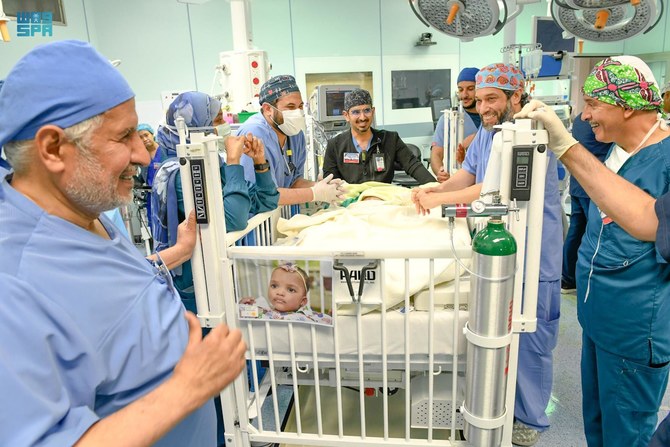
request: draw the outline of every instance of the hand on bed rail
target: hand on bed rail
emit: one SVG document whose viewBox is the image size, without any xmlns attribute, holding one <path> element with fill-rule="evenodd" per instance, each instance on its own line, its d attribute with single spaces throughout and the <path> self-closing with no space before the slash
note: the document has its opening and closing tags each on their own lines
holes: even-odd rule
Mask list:
<svg viewBox="0 0 670 447">
<path fill-rule="evenodd" d="M 183 405 L 190 406 L 195 409 L 201 406 L 209 399 L 217 395 L 239 375 L 245 364 L 245 357 L 246 345 L 243 341 L 239 330 L 231 330 L 224 324 L 215 327 L 206 337 L 202 338 L 202 331 L 198 320 L 192 312 L 185 312 L 189 328 L 189 340 L 183 355 L 175 367 L 173 375 L 170 380 L 176 384 L 176 389 L 183 393 L 186 399 Z"/>
<path fill-rule="evenodd" d="M 333 179 L 333 174 L 329 174 L 328 176 L 314 184 L 311 188 L 314 195 L 313 201 L 329 202 L 329 203 L 344 199 L 346 191 L 343 181 L 339 179 Z"/>
</svg>

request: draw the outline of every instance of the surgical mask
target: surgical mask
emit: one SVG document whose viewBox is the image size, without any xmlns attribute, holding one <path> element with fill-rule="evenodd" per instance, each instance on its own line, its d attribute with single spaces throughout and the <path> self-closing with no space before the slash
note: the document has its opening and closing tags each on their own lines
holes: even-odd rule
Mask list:
<svg viewBox="0 0 670 447">
<path fill-rule="evenodd" d="M 306 127 L 304 111 L 300 109 L 293 110 L 287 110 L 281 111 L 284 121 L 282 124 L 275 123 L 278 127 L 285 135 L 289 136 L 293 136 L 298 135 L 301 131 L 305 131 Z"/>
</svg>

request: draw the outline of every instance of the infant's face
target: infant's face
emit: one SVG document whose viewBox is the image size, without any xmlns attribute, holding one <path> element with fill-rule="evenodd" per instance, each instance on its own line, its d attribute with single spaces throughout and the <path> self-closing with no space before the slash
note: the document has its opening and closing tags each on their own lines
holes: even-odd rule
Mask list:
<svg viewBox="0 0 670 447">
<path fill-rule="evenodd" d="M 274 310 L 285 312 L 291 312 L 296 311 L 307 303 L 306 290 L 300 273 L 296 272 L 288 272 L 280 268 L 273 271 L 268 290 L 268 296 L 270 303 Z"/>
</svg>

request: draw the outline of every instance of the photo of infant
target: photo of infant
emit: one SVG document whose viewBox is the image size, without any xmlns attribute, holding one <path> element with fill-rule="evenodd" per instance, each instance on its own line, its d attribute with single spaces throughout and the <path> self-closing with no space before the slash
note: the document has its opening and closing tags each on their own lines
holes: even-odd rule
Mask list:
<svg viewBox="0 0 670 447">
<path fill-rule="evenodd" d="M 325 325 L 332 325 L 332 318 L 328 314 L 314 311 L 309 304 L 308 293 L 310 289 L 312 280 L 302 268 L 291 262 L 284 262 L 272 270 L 267 290 L 266 297 L 243 297 L 238 302 L 240 319 L 263 319 L 313 323 Z"/>
</svg>

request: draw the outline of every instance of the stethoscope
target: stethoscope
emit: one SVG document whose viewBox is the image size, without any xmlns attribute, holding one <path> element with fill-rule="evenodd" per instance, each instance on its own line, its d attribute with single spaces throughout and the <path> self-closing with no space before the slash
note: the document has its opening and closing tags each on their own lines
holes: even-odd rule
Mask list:
<svg viewBox="0 0 670 447">
<path fill-rule="evenodd" d="M 282 154 L 282 158 L 284 161 L 286 168 L 284 172 L 285 176 L 292 175 L 296 168 L 296 167 L 292 160 L 292 151 L 290 142 L 290 138 L 288 135 L 286 138 L 286 152 L 284 152 L 283 147 L 280 146 L 280 151 Z"/>
</svg>

